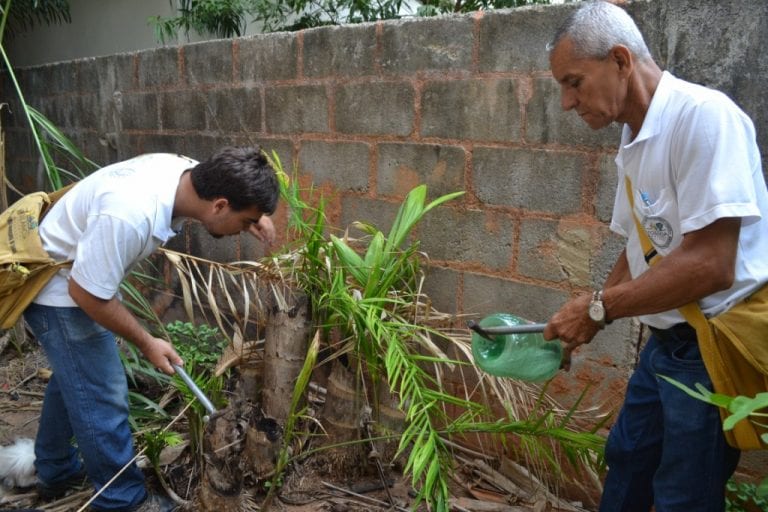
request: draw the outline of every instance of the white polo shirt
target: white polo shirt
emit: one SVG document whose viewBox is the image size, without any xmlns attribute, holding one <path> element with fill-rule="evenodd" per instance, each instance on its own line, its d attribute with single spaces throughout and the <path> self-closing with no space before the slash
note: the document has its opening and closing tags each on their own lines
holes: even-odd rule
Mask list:
<svg viewBox="0 0 768 512">
<path fill-rule="evenodd" d="M 149 154 L 106 166 L 83 179 L 57 202 L 41 223 L 39 231 L 45 249 L 55 260 L 73 260 L 72 268 L 60 270 L 33 301 L 44 306 L 76 307 L 68 292 L 68 279 L 73 278 L 82 287 L 94 296 L 107 300 L 116 296 L 121 282 L 135 265 L 172 237 L 181 226 L 183 219 L 172 220 L 172 214 L 176 192 L 182 172 L 197 165 L 197 161 L 174 154 Z"/>
<path fill-rule="evenodd" d="M 627 255 L 632 276 L 637 277 L 648 269 L 639 241 L 626 193 L 624 177 L 628 175 L 632 181 L 636 213 L 658 252 L 664 256 L 680 245 L 684 234 L 700 229 L 721 218 L 740 217 L 742 221 L 737 254 L 734 283 L 731 288 L 703 298 L 699 303 L 706 316 L 713 316 L 725 311 L 768 281 L 768 197 L 753 125 L 749 117 L 723 93 L 684 81 L 664 71 L 638 136 L 632 141 L 629 126 L 624 126 L 621 144 L 616 160 L 619 175 L 611 229 L 628 238 Z M 678 310 L 639 317 L 643 323 L 659 328 L 666 328 L 684 321 Z"/>
</svg>

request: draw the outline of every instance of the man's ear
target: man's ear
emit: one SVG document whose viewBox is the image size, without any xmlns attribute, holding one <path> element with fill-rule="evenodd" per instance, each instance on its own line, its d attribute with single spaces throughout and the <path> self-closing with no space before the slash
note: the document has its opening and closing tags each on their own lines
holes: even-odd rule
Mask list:
<svg viewBox="0 0 768 512">
<path fill-rule="evenodd" d="M 212 202 L 213 209 L 215 213 L 217 213 L 221 212 L 224 208 L 228 206 L 229 204 L 227 199 L 222 197 L 221 197 L 214 199 Z"/>
<path fill-rule="evenodd" d="M 632 54 L 626 46 L 620 45 L 616 45 L 611 50 L 609 54 L 609 59 L 616 65 L 619 72 L 622 76 L 629 76 L 634 66 L 634 59 Z"/>
</svg>

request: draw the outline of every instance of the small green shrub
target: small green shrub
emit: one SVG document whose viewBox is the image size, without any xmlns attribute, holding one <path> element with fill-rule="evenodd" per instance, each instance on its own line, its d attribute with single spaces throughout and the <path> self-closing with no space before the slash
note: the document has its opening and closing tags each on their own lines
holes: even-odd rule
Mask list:
<svg viewBox="0 0 768 512">
<path fill-rule="evenodd" d="M 731 479 L 728 482 L 726 488 L 727 492 L 726 499 L 726 512 L 768 511 L 768 497 L 760 490 L 759 486 L 753 483 Z"/>
<path fill-rule="evenodd" d="M 227 339 L 219 334 L 218 328 L 203 324 L 195 326 L 189 322 L 174 321 L 166 325 L 166 331 L 176 350 L 185 363 L 185 367 L 190 371 L 196 373 L 211 373 L 217 363 L 222 352 L 228 343 Z"/>
</svg>

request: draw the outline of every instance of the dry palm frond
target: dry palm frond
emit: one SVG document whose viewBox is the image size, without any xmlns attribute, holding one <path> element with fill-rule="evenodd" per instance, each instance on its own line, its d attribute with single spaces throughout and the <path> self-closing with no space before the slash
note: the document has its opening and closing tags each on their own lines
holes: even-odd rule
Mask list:
<svg viewBox="0 0 768 512">
<path fill-rule="evenodd" d="M 197 315 L 201 315 L 204 321 L 210 325 L 217 325 L 232 345 L 238 337 L 241 341 L 250 324 L 263 325 L 266 308 L 262 302 L 264 291 L 270 283 L 281 279 L 273 267 L 269 267 L 261 263 L 250 261 L 241 261 L 229 263 L 220 263 L 166 249 L 159 250 L 174 267 L 177 273 L 182 291 L 185 310 L 190 320 L 194 321 Z"/>
</svg>

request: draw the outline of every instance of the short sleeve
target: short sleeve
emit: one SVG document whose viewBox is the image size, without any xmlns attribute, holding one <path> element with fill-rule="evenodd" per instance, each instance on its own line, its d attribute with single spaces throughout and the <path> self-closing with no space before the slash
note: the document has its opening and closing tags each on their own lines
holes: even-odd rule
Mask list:
<svg viewBox="0 0 768 512">
<path fill-rule="evenodd" d="M 77 284 L 96 297 L 106 300 L 113 298 L 117 294 L 120 285 L 129 270 L 140 257 L 148 241 L 149 226 L 143 226 L 143 230 L 123 220 L 110 215 L 102 214 L 89 217 L 86 229 L 82 237 L 78 242 L 70 278 L 75 280 Z"/>
<path fill-rule="evenodd" d="M 754 141 L 754 132 L 749 121 L 730 102 L 709 100 L 701 103 L 687 112 L 681 129 L 677 131 L 672 152 L 674 177 L 678 187 L 679 212 L 682 232 L 685 233 L 700 229 L 721 218 L 730 217 L 740 217 L 745 225 L 757 220 L 761 217 L 756 205 L 756 194 L 753 180 L 754 164 L 751 160 L 749 148 Z"/>
</svg>

